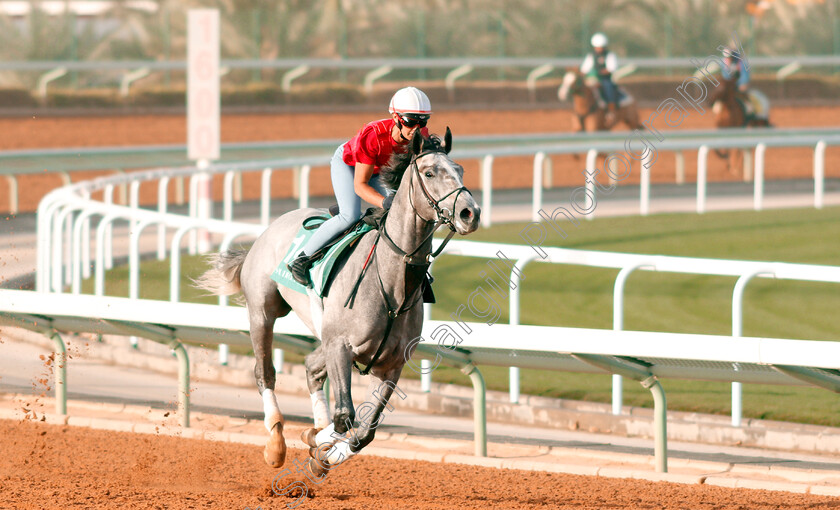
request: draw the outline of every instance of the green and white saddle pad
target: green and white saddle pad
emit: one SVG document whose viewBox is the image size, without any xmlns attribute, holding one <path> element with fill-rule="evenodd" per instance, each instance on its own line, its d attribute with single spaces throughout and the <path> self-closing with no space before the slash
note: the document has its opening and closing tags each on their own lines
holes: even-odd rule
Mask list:
<svg viewBox="0 0 840 510">
<path fill-rule="evenodd" d="M 344 236 L 329 249 L 325 255 L 310 268 L 310 276 L 315 293 L 320 297 L 322 297 L 335 264 L 342 253 L 364 234 L 373 229 L 370 225 L 363 223 Z M 296 282 L 287 267 L 297 256 L 317 229 L 308 229 L 301 226 L 294 239 L 289 249 L 278 266 L 272 273 L 271 278 L 276 282 L 300 293 L 307 294 L 307 288 Z M 307 218 L 304 224 L 308 226 L 319 225 L 326 220 L 320 217 Z"/>
</svg>

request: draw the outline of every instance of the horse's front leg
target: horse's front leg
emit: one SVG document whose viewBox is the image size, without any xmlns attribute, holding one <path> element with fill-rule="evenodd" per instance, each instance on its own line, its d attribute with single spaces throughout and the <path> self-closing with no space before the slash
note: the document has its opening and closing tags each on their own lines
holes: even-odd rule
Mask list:
<svg viewBox="0 0 840 510">
<path fill-rule="evenodd" d="M 350 444 L 350 452 L 357 453 L 371 442 L 374 438 L 377 428 L 385 419 L 383 412 L 386 408 L 391 413 L 395 408 L 388 402 L 395 391 L 401 399 L 406 399 L 406 394 L 396 386 L 401 374 L 402 366 L 381 375 L 372 374 L 365 402 L 358 407 L 357 414 L 359 425 L 356 436 L 358 440 L 356 444 Z"/>
<path fill-rule="evenodd" d="M 395 408 L 388 402 L 395 391 L 401 399 L 406 399 L 406 394 L 396 386 L 400 376 L 401 368 L 380 374 L 372 373 L 366 399 L 356 411 L 359 421 L 359 427 L 352 430 L 343 437 L 336 437 L 340 434 L 333 434 L 332 442 L 319 443 L 318 447 L 311 449 L 310 469 L 317 473 L 325 473 L 354 456 L 373 441 L 378 426 L 384 421 L 383 411 L 387 408 L 389 412 Z"/>
<path fill-rule="evenodd" d="M 335 442 L 334 431 L 338 437 L 344 435 L 352 426 L 355 416 L 355 412 L 352 400 L 351 389 L 351 376 L 352 364 L 354 355 L 350 348 L 344 340 L 336 338 L 329 340 L 324 340 L 320 349 L 323 357 L 323 362 L 326 367 L 326 372 L 330 378 L 330 383 L 334 392 L 335 404 L 332 423 L 318 432 L 315 441 L 315 445 L 331 444 Z M 310 391 L 314 390 L 311 386 Z"/>
</svg>

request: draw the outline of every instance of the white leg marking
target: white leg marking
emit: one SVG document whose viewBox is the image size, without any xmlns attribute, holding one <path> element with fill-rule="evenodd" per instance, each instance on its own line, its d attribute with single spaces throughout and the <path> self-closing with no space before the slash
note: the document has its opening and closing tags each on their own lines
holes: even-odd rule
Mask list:
<svg viewBox="0 0 840 510">
<path fill-rule="evenodd" d="M 320 445 L 327 444 L 332 445 L 338 440 L 331 436 L 334 431 L 334 424 L 329 422 L 329 425 L 322 429 L 316 436 L 315 441 L 317 446 L 322 446 Z"/>
<path fill-rule="evenodd" d="M 266 428 L 270 433 L 272 427 L 276 422 L 281 421 L 281 415 L 274 391 L 267 388 L 263 391 L 262 395 L 264 406 L 264 412 L 265 416 L 264 423 Z"/>
<path fill-rule="evenodd" d="M 331 422 L 329 418 L 329 412 L 327 406 L 326 397 L 323 389 L 315 392 L 310 395 L 312 403 L 314 422 L 314 428 L 323 429 L 328 426 Z"/>
<path fill-rule="evenodd" d="M 326 460 L 332 466 L 339 464 L 349 459 L 358 453 L 350 450 L 350 444 L 347 442 L 339 442 L 332 447 L 327 453 Z"/>
</svg>

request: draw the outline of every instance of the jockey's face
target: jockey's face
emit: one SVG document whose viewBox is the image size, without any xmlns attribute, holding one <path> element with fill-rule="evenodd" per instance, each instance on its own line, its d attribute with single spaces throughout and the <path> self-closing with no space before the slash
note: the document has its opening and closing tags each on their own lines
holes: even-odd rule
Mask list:
<svg viewBox="0 0 840 510">
<path fill-rule="evenodd" d="M 419 123 L 412 125 L 414 126 L 408 127 L 402 120 L 397 113 L 392 114 L 396 127 L 398 131 L 394 137 L 395 141 L 402 143 L 411 140 L 414 135 L 415 131 L 422 127 Z M 423 126 L 425 126 L 425 122 L 422 122 Z"/>
<path fill-rule="evenodd" d="M 605 48 L 604 47 L 596 46 L 595 48 L 594 46 L 594 51 L 599 54 L 603 53 L 605 50 Z"/>
</svg>

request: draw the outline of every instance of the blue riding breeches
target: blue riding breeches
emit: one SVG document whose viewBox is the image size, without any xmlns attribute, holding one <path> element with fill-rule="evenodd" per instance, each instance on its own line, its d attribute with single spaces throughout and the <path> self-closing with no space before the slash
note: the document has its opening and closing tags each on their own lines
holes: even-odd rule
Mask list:
<svg viewBox="0 0 840 510">
<path fill-rule="evenodd" d="M 618 92 L 615 84 L 609 79 L 601 79 L 600 81 L 601 89 L 603 92 L 604 97 L 608 104 L 618 104 Z"/>
<path fill-rule="evenodd" d="M 332 157 L 330 166 L 331 170 L 331 179 L 335 195 L 337 199 L 340 213 L 321 224 L 303 248 L 304 255 L 310 256 L 326 245 L 337 236 L 346 230 L 359 220 L 362 216 L 361 205 L 361 198 L 356 194 L 354 186 L 354 168 L 343 161 L 344 144 L 341 144 Z M 384 196 L 388 193 L 380 181 L 379 175 L 375 174 L 368 183 Z"/>
</svg>

